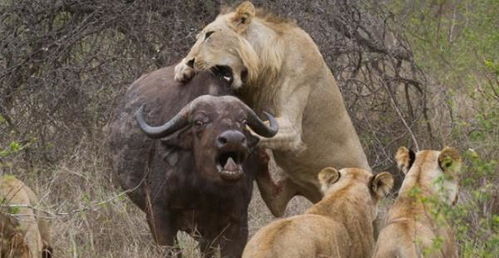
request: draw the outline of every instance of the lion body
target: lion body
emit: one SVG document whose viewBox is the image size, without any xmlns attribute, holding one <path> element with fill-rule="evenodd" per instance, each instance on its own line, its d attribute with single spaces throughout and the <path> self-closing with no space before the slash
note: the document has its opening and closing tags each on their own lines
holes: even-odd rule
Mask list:
<svg viewBox="0 0 499 258">
<path fill-rule="evenodd" d="M 451 203 L 455 201 L 457 194 L 457 184 L 455 179 L 443 183 L 442 187 L 448 193 L 442 198 L 437 195 L 438 190 L 435 183 L 443 174 L 438 161 L 441 151 L 426 150 L 418 152 L 412 166 L 406 164 L 404 169 L 407 173 L 394 205 L 389 210 L 385 227 L 381 230 L 377 242 L 374 257 L 384 258 L 397 257 L 458 257 L 454 233 L 444 217 L 438 215 L 438 221 L 432 211 L 430 202 L 423 203 L 422 199 L 438 197 L 442 201 Z M 401 165 L 410 163 L 407 155 L 398 151 L 397 159 Z M 456 176 L 451 174 L 451 178 Z"/>
<path fill-rule="evenodd" d="M 376 217 L 377 203 L 379 197 L 373 194 L 375 190 L 371 188 L 373 177 L 369 171 L 361 169 L 349 168 L 340 170 L 341 175 L 333 184 L 321 181 L 321 185 L 326 185 L 324 198 L 305 212 L 305 214 L 278 220 L 260 229 L 251 239 L 244 250 L 243 257 L 261 258 L 282 257 L 290 258 L 307 257 L 370 257 L 374 244 L 373 227 L 372 223 Z M 393 180 L 389 173 L 384 173 L 386 187 L 381 186 L 383 195 L 387 193 L 391 187 Z"/>
<path fill-rule="evenodd" d="M 316 202 L 322 197 L 317 179 L 317 174 L 323 167 L 357 167 L 369 169 L 368 163 L 355 130 L 345 107 L 342 96 L 332 74 L 323 59 L 316 45 L 306 32 L 296 27 L 287 30 L 281 35 L 276 35 L 280 41 L 288 43 L 279 45 L 283 54 L 282 66 L 274 80 L 241 89 L 239 96 L 258 111 L 273 111 L 278 118 L 281 136 L 285 139 L 274 138 L 262 139 L 262 145 L 272 149 L 276 162 L 286 173 L 299 188 L 299 192 L 309 196 L 312 201 Z M 258 37 L 249 35 L 248 37 Z"/>
<path fill-rule="evenodd" d="M 6 208 L 2 207 L 0 215 L 0 240 L 2 245 L 0 247 L 0 258 L 17 257 L 30 258 L 49 257 L 51 250 L 49 250 L 50 240 L 50 235 L 48 222 L 44 219 L 38 218 L 36 212 L 31 208 L 37 205 L 38 199 L 32 190 L 19 180 L 12 176 L 4 176 L 0 178 L 0 204 L 10 206 Z"/>
<path fill-rule="evenodd" d="M 275 19 L 266 15 L 258 15 L 251 3 L 245 2 L 233 11 L 219 15 L 215 20 L 204 28 L 188 55 L 176 68 L 176 79 L 181 80 L 192 75 L 194 69 L 206 69 L 220 65 L 230 67 L 234 77 L 233 87 L 237 89 L 237 95 L 258 112 L 267 111 L 275 115 L 280 127 L 278 134 L 272 138 L 261 138 L 261 146 L 272 149 L 276 163 L 283 169 L 285 178 L 277 188 L 266 178 L 257 179 L 260 185 L 269 190 L 262 192 L 262 196 L 274 215 L 282 215 L 288 201 L 295 195 L 303 195 L 314 203 L 322 198 L 317 177 L 318 172 L 325 167 L 357 167 L 370 170 L 366 157 L 343 101 L 342 96 L 334 78 L 312 38 L 294 23 Z"/>
</svg>

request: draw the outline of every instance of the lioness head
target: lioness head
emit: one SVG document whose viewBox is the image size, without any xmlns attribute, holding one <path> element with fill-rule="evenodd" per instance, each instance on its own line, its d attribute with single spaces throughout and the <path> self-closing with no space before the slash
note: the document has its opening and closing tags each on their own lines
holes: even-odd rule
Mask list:
<svg viewBox="0 0 499 258">
<path fill-rule="evenodd" d="M 415 153 L 405 147 L 400 147 L 395 156 L 399 168 L 406 174 L 406 178 L 417 178 L 417 182 L 413 182 L 421 187 L 427 187 L 432 190 L 433 193 L 438 195 L 441 199 L 453 204 L 457 201 L 459 179 L 458 175 L 461 169 L 462 163 L 461 157 L 455 149 L 446 146 L 442 151 L 429 150 L 425 150 Z M 403 187 L 408 180 L 404 180 Z"/>
<path fill-rule="evenodd" d="M 259 59 L 253 48 L 250 44 L 244 37 L 252 20 L 255 16 L 256 10 L 252 3 L 248 2 L 242 2 L 234 11 L 220 15 L 211 23 L 206 26 L 197 36 L 197 40 L 193 46 L 185 59 L 187 65 L 197 70 L 203 70 L 212 69 L 214 73 L 219 73 L 230 82 L 234 88 L 242 87 L 243 81 L 255 79 L 258 73 Z"/>
<path fill-rule="evenodd" d="M 339 170 L 329 167 L 327 167 L 320 171 L 318 175 L 319 181 L 321 185 L 321 189 L 325 196 L 331 195 L 349 188 L 350 187 L 355 187 L 355 194 L 363 194 L 371 196 L 374 204 L 389 193 L 393 186 L 393 178 L 391 174 L 387 172 L 381 172 L 375 175 L 366 170 L 358 168 L 346 168 Z M 375 213 L 373 217 L 377 217 Z"/>
</svg>

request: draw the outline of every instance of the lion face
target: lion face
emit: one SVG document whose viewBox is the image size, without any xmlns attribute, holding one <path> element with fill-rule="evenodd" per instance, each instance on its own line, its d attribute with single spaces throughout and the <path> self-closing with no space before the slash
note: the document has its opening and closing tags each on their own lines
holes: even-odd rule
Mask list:
<svg viewBox="0 0 499 258">
<path fill-rule="evenodd" d="M 250 2 L 243 2 L 235 11 L 225 14 L 220 15 L 211 23 L 206 26 L 197 36 L 197 40 L 191 49 L 185 60 L 186 64 L 195 70 L 207 70 L 209 69 L 218 74 L 231 83 L 232 87 L 236 89 L 241 87 L 245 81 L 256 76 L 258 64 L 258 57 L 249 42 L 243 37 L 246 32 L 255 13 L 255 8 Z"/>
</svg>

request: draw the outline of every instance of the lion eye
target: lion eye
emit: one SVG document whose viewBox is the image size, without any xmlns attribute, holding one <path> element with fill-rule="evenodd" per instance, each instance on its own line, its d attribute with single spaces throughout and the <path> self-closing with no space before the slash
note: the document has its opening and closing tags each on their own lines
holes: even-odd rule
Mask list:
<svg viewBox="0 0 499 258">
<path fill-rule="evenodd" d="M 207 37 L 210 37 L 214 32 L 215 31 L 210 31 L 206 33 L 205 36 L 205 40 L 209 38 Z"/>
</svg>

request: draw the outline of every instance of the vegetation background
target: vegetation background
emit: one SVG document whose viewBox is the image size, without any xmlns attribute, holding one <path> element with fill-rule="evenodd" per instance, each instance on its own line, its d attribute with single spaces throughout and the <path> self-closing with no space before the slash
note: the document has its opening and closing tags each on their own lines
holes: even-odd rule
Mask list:
<svg viewBox="0 0 499 258">
<path fill-rule="evenodd" d="M 106 140 L 102 130 L 127 86 L 142 74 L 176 62 L 187 53 L 197 32 L 215 17 L 222 5 L 232 5 L 237 1 L 153 0 L 138 1 L 130 0 L 0 0 L 0 174 L 11 174 L 25 181 L 41 198 L 41 207 L 53 223 L 55 257 L 158 257 L 165 251 L 153 244 L 143 214 L 115 186 L 106 157 Z M 293 19 L 313 37 L 338 81 L 348 108 L 374 170 L 389 170 L 401 180 L 401 175 L 394 168 L 393 154 L 401 144 L 417 149 L 439 149 L 446 145 L 454 146 L 462 152 L 467 166 L 463 171 L 460 199 L 456 207 L 441 207 L 457 229 L 462 257 L 496 257 L 499 252 L 499 207 L 497 165 L 499 149 L 499 2 L 495 0 L 413 0 L 356 1 L 352 0 L 270 1 L 254 0 L 254 4 L 287 18 Z M 251 205 L 250 220 L 251 233 L 273 219 L 256 191 Z M 311 203 L 296 197 L 288 208 L 288 215 L 302 212 Z M 197 257 L 195 242 L 183 235 L 181 243 L 188 257 Z"/>
</svg>

